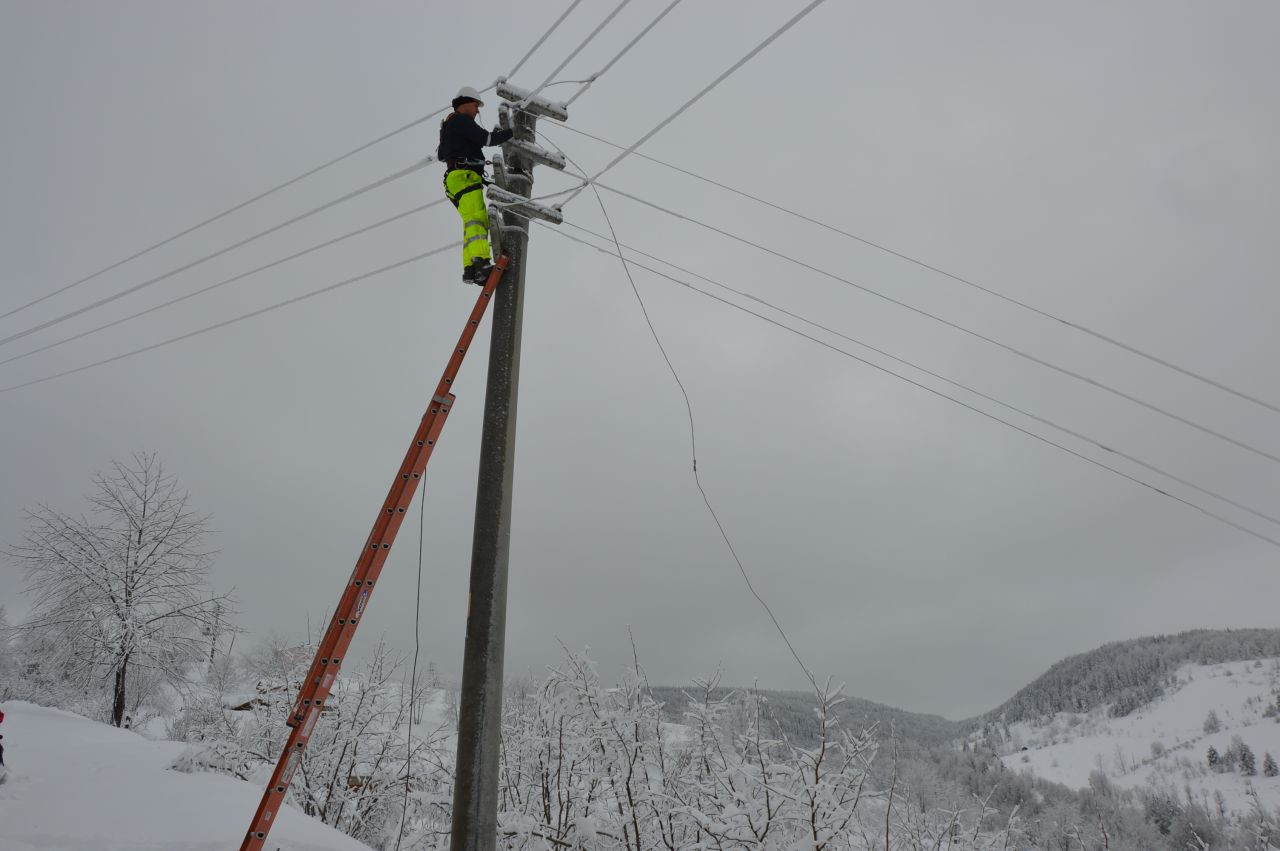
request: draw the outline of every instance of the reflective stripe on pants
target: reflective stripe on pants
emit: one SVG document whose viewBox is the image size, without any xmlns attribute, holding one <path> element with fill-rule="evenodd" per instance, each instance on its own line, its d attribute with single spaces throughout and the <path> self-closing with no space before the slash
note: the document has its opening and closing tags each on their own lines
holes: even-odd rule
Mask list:
<svg viewBox="0 0 1280 851">
<path fill-rule="evenodd" d="M 451 198 L 456 200 L 458 212 L 463 222 L 464 234 L 463 257 L 463 266 L 467 269 L 476 258 L 490 260 L 490 248 L 488 240 L 489 219 L 482 189 L 465 192 L 463 190 L 482 183 L 481 177 L 476 171 L 465 169 L 456 169 L 446 174 L 445 185 L 446 191 Z"/>
</svg>

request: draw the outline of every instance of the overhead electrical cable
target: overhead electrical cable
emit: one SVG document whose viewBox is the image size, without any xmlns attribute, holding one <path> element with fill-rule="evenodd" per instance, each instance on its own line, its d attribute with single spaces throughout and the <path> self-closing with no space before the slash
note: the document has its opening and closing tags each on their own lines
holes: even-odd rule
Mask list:
<svg viewBox="0 0 1280 851">
<path fill-rule="evenodd" d="M 58 324 L 145 288 L 213 259 L 358 196 L 390 183 L 436 161 L 432 156 L 417 163 L 292 218 L 177 268 L 134 285 L 116 293 L 24 330 L 0 339 L 1 346 Z"/>
<path fill-rule="evenodd" d="M 507 75 L 508 79 L 514 76 L 537 50 L 555 31 L 560 25 L 583 0 L 574 0 L 552 24 L 549 28 L 535 43 L 530 49 L 517 63 Z"/>
<path fill-rule="evenodd" d="M 672 0 L 653 20 L 604 66 L 584 81 L 582 86 L 565 104 L 571 104 L 589 89 L 594 83 L 598 79 L 606 73 L 641 40 L 671 11 L 679 4 L 682 0 Z"/>
<path fill-rule="evenodd" d="M 692 475 L 706 507 L 716 526 L 750 593 L 764 610 L 795 661 L 820 697 L 822 692 L 815 677 L 802 659 L 770 606 L 755 588 L 746 569 L 712 503 L 701 480 L 697 464 L 696 426 L 691 402 L 686 388 L 657 332 L 640 292 L 630 271 L 629 262 L 624 255 L 609 214 L 598 189 L 593 184 L 592 188 L 608 227 L 620 261 L 653 338 L 683 397 L 690 426 L 690 446 Z"/>
<path fill-rule="evenodd" d="M 102 331 L 238 281 L 348 239 L 444 203 L 447 199 L 441 198 L 376 222 L 365 227 L 317 244 L 288 256 L 206 286 L 168 301 L 29 351 L 0 361 L 0 366 L 79 340 Z"/>
<path fill-rule="evenodd" d="M 825 1 L 826 0 L 813 0 L 780 27 L 701 90 L 629 147 L 625 149 L 560 205 L 567 205 L 587 184 L 597 180 L 682 114 L 708 93 L 717 87 L 726 79 Z"/>
<path fill-rule="evenodd" d="M 1064 433 L 1109 454 L 1115 455 L 1156 474 L 1274 524 L 1280 525 L 1280 518 L 1260 511 L 1213 490 L 1206 488 L 1061 424 L 1018 407 L 855 338 L 754 295 L 738 289 L 674 263 L 666 259 L 625 244 L 620 244 L 620 248 L 663 264 L 684 274 L 692 276 L 824 332 L 840 338 L 1018 414 Z M 566 220 L 565 225 L 607 242 L 612 238 Z"/>
<path fill-rule="evenodd" d="M 0 315 L 1 320 L 91 280 L 145 255 L 201 228 L 211 224 L 334 165 L 339 163 L 450 110 L 448 106 L 422 116 L 277 185 L 137 252 Z M 512 77 L 583 0 L 574 0 L 570 5 L 507 75 Z M 490 84 L 479 92 L 483 94 L 493 89 L 496 84 Z"/>
<path fill-rule="evenodd" d="M 421 124 L 449 109 L 445 108 L 416 119 L 396 129 L 273 187 L 251 198 L 108 266 L 0 315 L 1 320 L 54 296 L 71 289 L 172 242 L 196 230 L 221 219 L 382 142 Z M 484 91 L 490 90 L 494 86 L 489 86 Z"/>
<path fill-rule="evenodd" d="M 669 274 L 634 260 L 628 260 L 631 264 L 688 289 L 811 341 L 830 350 L 900 379 L 930 393 L 949 400 L 977 414 L 1001 423 L 1034 439 L 1057 448 L 1141 486 L 1189 507 L 1215 520 L 1280 548 L 1280 539 L 1272 538 L 1136 477 L 984 410 L 821 339 L 700 288 Z M 602 247 L 548 225 L 548 229 L 564 238 L 587 246 L 607 255 L 616 257 L 617 253 L 606 247 Z"/>
<path fill-rule="evenodd" d="M 636 151 L 635 156 L 810 223 L 893 256 L 1056 322 L 1065 325 L 1130 353 L 1247 401 L 1279 413 L 1280 406 L 1244 392 L 1079 323 L 1061 317 L 1001 292 L 877 242 L 848 231 L 693 171 Z M 617 149 L 623 150 L 624 146 L 565 124 L 557 123 L 557 127 Z"/>
<path fill-rule="evenodd" d="M 192 338 L 281 308 L 286 307 L 398 268 L 461 246 L 463 241 L 459 240 L 448 244 L 324 287 L 199 329 L 121 354 L 40 378 L 1 388 L 0 394 L 6 393 L 88 370 Z"/>
<path fill-rule="evenodd" d="M 1256 447 L 1085 375 L 1058 365 L 1010 345 L 876 290 L 700 220 L 683 214 L 620 189 L 602 184 L 592 184 L 673 217 L 696 225 L 796 265 L 845 284 L 1007 351 L 1024 359 L 1055 371 L 1107 392 L 1273 462 L 1280 463 L 1280 456 Z"/>
<path fill-rule="evenodd" d="M 617 6 L 588 35 L 544 80 L 523 99 L 522 104 L 526 104 L 534 98 L 547 86 L 552 83 L 556 76 L 584 49 L 589 45 L 600 32 L 628 5 L 631 0 L 620 0 Z"/>
</svg>

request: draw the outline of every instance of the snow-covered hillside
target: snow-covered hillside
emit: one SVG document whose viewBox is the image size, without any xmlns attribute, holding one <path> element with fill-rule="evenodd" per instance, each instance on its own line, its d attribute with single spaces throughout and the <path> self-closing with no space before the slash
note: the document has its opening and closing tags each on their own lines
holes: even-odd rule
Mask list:
<svg viewBox="0 0 1280 851">
<path fill-rule="evenodd" d="M 238 847 L 261 795 L 261 787 L 224 776 L 179 773 L 168 768 L 186 746 L 178 742 L 150 741 L 132 732 L 100 724 L 71 713 L 19 702 L 5 704 L 4 739 L 8 777 L 0 789 L 0 848 L 10 851 L 61 849 L 69 851 L 221 851 Z M 289 851 L 368 851 L 365 846 L 302 814 L 286 809 L 271 832 L 271 847 Z"/>
<path fill-rule="evenodd" d="M 1125 717 L 1109 718 L 1105 706 L 1089 713 L 1059 713 L 1047 724 L 1018 723 L 1011 725 L 1001 759 L 1013 770 L 1029 770 L 1039 777 L 1076 788 L 1086 786 L 1091 772 L 1100 770 L 1123 788 L 1150 785 L 1171 789 L 1181 797 L 1189 786 L 1194 796 L 1216 811 L 1221 805 L 1238 813 L 1252 809 L 1251 791 L 1268 808 L 1280 807 L 1280 777 L 1264 776 L 1264 754 L 1269 753 L 1280 759 L 1280 716 L 1263 715 L 1280 694 L 1280 658 L 1210 665 L 1181 666 L 1168 693 Z M 1211 746 L 1220 754 L 1228 752 L 1236 736 L 1256 755 L 1256 776 L 1245 776 L 1239 769 L 1227 772 L 1211 771 L 1206 756 Z M 1205 722 L 1212 711 L 1220 722 L 1218 732 L 1207 732 Z"/>
</svg>

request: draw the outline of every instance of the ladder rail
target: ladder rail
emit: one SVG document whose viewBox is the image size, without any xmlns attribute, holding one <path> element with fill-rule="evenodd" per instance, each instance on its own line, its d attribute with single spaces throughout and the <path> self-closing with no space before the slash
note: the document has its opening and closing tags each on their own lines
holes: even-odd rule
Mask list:
<svg viewBox="0 0 1280 851">
<path fill-rule="evenodd" d="M 389 552 L 435 447 L 456 397 L 450 390 L 510 258 L 505 254 L 500 254 L 474 306 L 372 528 L 323 637 L 286 722 L 291 731 L 242 844 L 241 851 L 261 851 L 316 726 Z"/>
</svg>

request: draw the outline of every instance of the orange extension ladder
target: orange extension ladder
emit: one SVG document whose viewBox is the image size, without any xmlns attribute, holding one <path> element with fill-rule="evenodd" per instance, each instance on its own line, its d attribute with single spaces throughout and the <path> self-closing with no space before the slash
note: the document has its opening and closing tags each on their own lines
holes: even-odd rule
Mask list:
<svg viewBox="0 0 1280 851">
<path fill-rule="evenodd" d="M 501 253 L 487 279 L 395 479 L 318 649 L 287 722 L 291 732 L 242 844 L 241 851 L 261 851 L 321 713 L 387 557 L 455 399 L 451 387 L 510 258 Z"/>
</svg>

